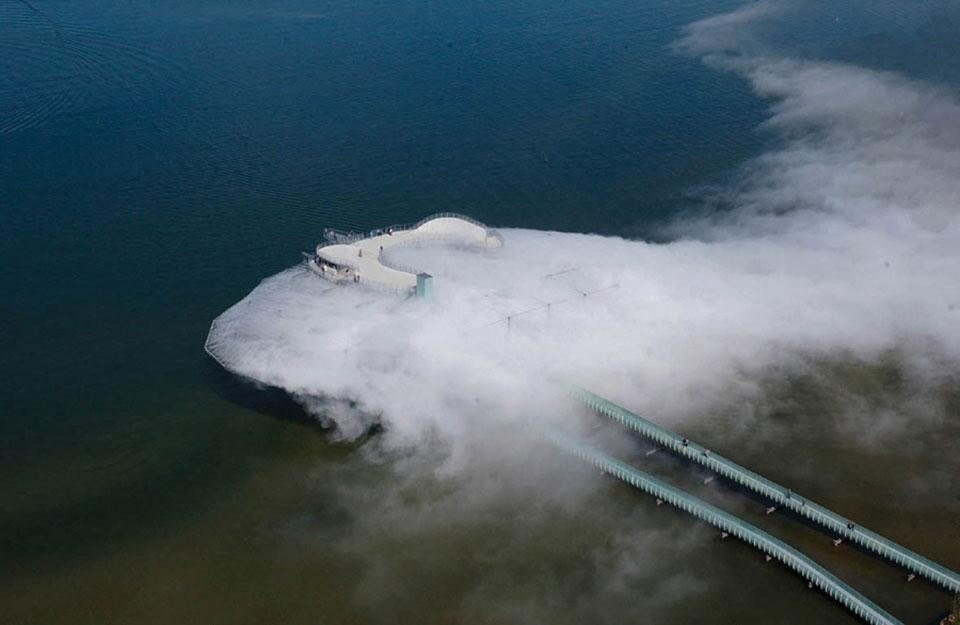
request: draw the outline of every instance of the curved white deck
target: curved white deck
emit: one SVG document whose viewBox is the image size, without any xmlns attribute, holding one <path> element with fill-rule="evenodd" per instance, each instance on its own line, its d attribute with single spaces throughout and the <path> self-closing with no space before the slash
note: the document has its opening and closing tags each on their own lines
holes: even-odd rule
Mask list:
<svg viewBox="0 0 960 625">
<path fill-rule="evenodd" d="M 497 233 L 482 225 L 464 218 L 455 216 L 437 216 L 423 221 L 411 228 L 388 229 L 379 234 L 345 243 L 317 246 L 315 256 L 309 259 L 308 264 L 318 275 L 336 282 L 357 282 L 400 292 L 411 292 L 417 285 L 417 274 L 395 269 L 382 264 L 382 255 L 389 250 L 398 246 L 430 241 L 438 241 L 484 249 L 494 249 L 502 246 L 502 239 Z"/>
</svg>

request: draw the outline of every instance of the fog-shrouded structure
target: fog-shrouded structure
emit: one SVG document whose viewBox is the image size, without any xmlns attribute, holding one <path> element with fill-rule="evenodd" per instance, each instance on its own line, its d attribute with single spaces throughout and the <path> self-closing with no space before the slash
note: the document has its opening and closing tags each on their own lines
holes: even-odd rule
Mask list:
<svg viewBox="0 0 960 625">
<path fill-rule="evenodd" d="M 336 283 L 354 283 L 404 295 L 427 296 L 431 277 L 427 274 L 410 267 L 391 265 L 384 257 L 397 247 L 432 243 L 470 248 L 482 251 L 493 250 L 502 246 L 503 240 L 499 234 L 469 217 L 451 213 L 441 213 L 426 218 L 409 226 L 389 226 L 366 233 L 339 233 L 328 229 L 327 238 L 333 242 L 318 245 L 314 254 L 306 258 L 308 267 L 323 278 Z"/>
<path fill-rule="evenodd" d="M 503 247 L 490 254 L 460 247 L 408 245 L 384 252 L 385 265 L 414 267 L 433 276 L 434 298 L 405 300 L 353 287 L 333 289 L 302 264 L 268 279 L 215 320 L 207 348 L 228 369 L 304 398 L 341 398 L 362 409 L 321 411 L 349 436 L 368 418 L 382 419 L 396 437 L 415 440 L 431 429 L 457 440 L 463 423 L 491 418 L 534 418 L 551 413 L 549 394 L 537 392 L 553 377 L 587 382 L 595 391 L 669 419 L 682 419 L 724 396 L 729 402 L 759 394 L 757 378 L 771 367 L 803 366 L 807 358 L 835 357 L 869 360 L 894 350 L 912 376 L 941 381 L 960 361 L 960 218 L 960 105 L 949 92 L 895 75 L 842 64 L 803 60 L 737 46 L 753 21 L 767 19 L 775 12 L 748 7 L 737 13 L 690 26 L 678 48 L 742 76 L 772 104 L 767 129 L 780 135 L 776 146 L 746 165 L 737 181 L 704 197 L 706 209 L 671 225 L 672 240 L 659 244 L 584 234 L 502 229 Z M 869 420 L 870 436 L 881 437 L 907 426 L 901 414 L 880 411 L 856 417 Z"/>
</svg>

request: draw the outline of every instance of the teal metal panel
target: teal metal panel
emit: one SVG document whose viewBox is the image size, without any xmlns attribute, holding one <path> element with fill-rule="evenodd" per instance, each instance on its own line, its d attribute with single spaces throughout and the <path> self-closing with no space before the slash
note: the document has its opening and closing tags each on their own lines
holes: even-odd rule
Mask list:
<svg viewBox="0 0 960 625">
<path fill-rule="evenodd" d="M 416 274 L 417 281 L 415 291 L 416 296 L 419 298 L 427 298 L 431 297 L 433 289 L 433 279 L 431 275 L 423 272 Z"/>
<path fill-rule="evenodd" d="M 581 459 L 655 497 L 678 508 L 743 541 L 784 564 L 852 612 L 871 625 L 903 625 L 900 621 L 828 571 L 803 553 L 749 523 L 698 498 L 578 441 L 554 434 L 545 434 L 548 439 L 563 450 Z"/>
<path fill-rule="evenodd" d="M 652 422 L 576 385 L 568 385 L 568 394 L 597 412 L 622 424 L 676 454 L 707 468 L 724 477 L 769 499 L 775 504 L 823 526 L 837 535 L 902 566 L 908 570 L 933 582 L 955 593 L 960 591 L 960 574 L 955 572 L 880 535 L 856 524 L 852 521 L 818 504 L 800 496 L 788 489 L 722 456 L 715 454 L 704 447 Z"/>
</svg>

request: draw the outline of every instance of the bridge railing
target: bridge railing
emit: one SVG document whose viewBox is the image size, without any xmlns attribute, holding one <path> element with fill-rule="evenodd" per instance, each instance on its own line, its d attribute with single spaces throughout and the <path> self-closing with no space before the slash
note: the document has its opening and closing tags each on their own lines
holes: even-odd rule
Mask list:
<svg viewBox="0 0 960 625">
<path fill-rule="evenodd" d="M 368 232 L 343 231 L 332 228 L 326 228 L 324 231 L 324 239 L 330 243 L 335 244 L 342 244 L 347 245 L 371 236 Z"/>
<path fill-rule="evenodd" d="M 397 262 L 390 258 L 386 250 L 379 256 L 380 263 L 384 266 L 399 271 L 416 275 L 422 272 L 423 270 L 406 264 Z M 404 243 L 394 247 L 402 247 L 411 244 L 407 243 Z"/>
<path fill-rule="evenodd" d="M 421 273 L 423 269 L 398 262 L 390 258 L 390 252 L 398 248 L 413 246 L 426 243 L 449 241 L 449 237 L 442 233 L 428 233 L 419 234 L 414 238 L 408 238 L 384 248 L 378 257 L 381 264 L 389 268 L 407 273 L 416 274 Z M 437 218 L 448 217 L 460 219 L 486 229 L 487 235 L 497 237 L 502 241 L 502 237 L 479 222 L 462 215 L 451 213 L 439 213 L 423 220 L 407 228 L 392 227 L 394 232 L 401 230 L 415 230 L 425 223 Z"/>
<path fill-rule="evenodd" d="M 494 237 L 502 243 L 503 239 L 501 235 L 480 222 L 465 215 L 449 212 L 432 214 L 415 223 L 394 225 L 363 232 L 346 232 L 330 228 L 324 230 L 324 237 L 328 242 L 338 244 L 351 244 L 361 240 L 386 234 L 390 232 L 399 232 L 412 231 L 433 220 L 441 218 L 455 218 L 469 223 L 483 229 L 487 237 Z M 399 237 L 406 240 L 384 244 L 378 257 L 379 263 L 390 269 L 415 275 L 423 270 L 388 259 L 387 249 L 433 241 L 441 241 L 449 239 L 444 233 L 422 232 L 415 236 Z M 378 281 L 361 273 L 359 282 L 380 291 L 406 295 L 412 293 L 412 288 Z M 338 258 L 327 261 L 340 265 L 345 265 L 357 270 L 357 266 Z M 322 256 L 322 251 L 319 247 L 315 254 Z M 308 261 L 311 255 L 304 254 Z"/>
<path fill-rule="evenodd" d="M 597 450 L 565 437 L 549 433 L 546 437 L 557 446 L 608 473 L 663 501 L 672 505 L 743 541 L 782 563 L 862 619 L 873 625 L 902 625 L 900 621 L 798 550 L 749 523 L 698 498 Z"/>
<path fill-rule="evenodd" d="M 366 277 L 361 274 L 359 281 L 360 286 L 385 293 L 389 293 L 404 296 L 413 294 L 415 286 L 398 286 L 398 285 L 380 281 Z"/>
<path fill-rule="evenodd" d="M 350 244 L 363 239 L 385 234 L 389 231 L 395 232 L 413 230 L 433 220 L 441 218 L 455 218 L 469 223 L 487 231 L 488 235 L 496 237 L 502 241 L 502 237 L 497 232 L 481 222 L 466 215 L 452 212 L 440 212 L 428 216 L 416 222 L 410 223 L 396 224 L 367 231 L 344 231 L 328 227 L 324 231 L 324 238 L 331 243 L 344 244 Z"/>
<path fill-rule="evenodd" d="M 874 532 L 859 526 L 852 521 L 816 503 L 797 495 L 790 490 L 722 456 L 713 453 L 708 449 L 580 387 L 572 385 L 567 387 L 570 395 L 597 412 L 609 417 L 677 455 L 692 461 L 770 500 L 775 504 L 823 526 L 837 535 L 892 561 L 917 574 L 953 592 L 960 592 L 960 577 L 957 573 Z"/>
<path fill-rule="evenodd" d="M 469 216 L 453 212 L 441 212 L 433 214 L 422 219 L 414 224 L 412 228 L 417 228 L 432 220 L 442 218 L 453 218 L 465 221 L 486 230 L 491 230 L 488 226 L 477 220 Z"/>
</svg>

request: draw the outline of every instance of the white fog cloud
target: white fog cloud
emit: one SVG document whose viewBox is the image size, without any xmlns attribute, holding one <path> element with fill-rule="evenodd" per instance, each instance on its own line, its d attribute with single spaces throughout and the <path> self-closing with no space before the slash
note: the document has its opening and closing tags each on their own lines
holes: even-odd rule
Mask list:
<svg viewBox="0 0 960 625">
<path fill-rule="evenodd" d="M 726 435 L 744 443 L 752 420 L 763 418 L 764 379 L 773 371 L 809 371 L 817 360 L 871 361 L 893 353 L 913 378 L 906 401 L 875 404 L 843 394 L 842 383 L 813 368 L 820 387 L 839 396 L 839 434 L 896 436 L 915 419 L 938 415 L 937 399 L 922 390 L 960 371 L 960 103 L 950 92 L 893 75 L 847 65 L 776 56 L 754 26 L 783 14 L 773 3 L 753 3 L 738 11 L 692 24 L 676 47 L 746 79 L 771 108 L 767 126 L 778 146 L 742 167 L 736 183 L 702 198 L 706 210 L 671 225 L 672 242 L 658 244 L 584 234 L 505 229 L 505 248 L 489 254 L 446 248 L 405 248 L 394 252 L 396 261 L 432 272 L 436 291 L 433 301 L 403 300 L 355 288 L 336 288 L 299 266 L 268 278 L 216 320 L 208 347 L 225 366 L 242 375 L 285 389 L 349 440 L 379 421 L 386 434 L 360 450 L 374 465 L 381 451 L 390 458 L 390 479 L 361 488 L 346 478 L 334 499 L 351 502 L 352 532 L 336 546 L 363 560 L 367 579 L 355 593 L 360 606 L 388 581 L 400 588 L 411 574 L 389 555 L 391 545 L 421 544 L 421 536 L 492 526 L 501 512 L 510 520 L 511 536 L 536 551 L 536 533 L 559 516 L 585 517 L 585 527 L 606 527 L 614 542 L 591 545 L 584 567 L 594 567 L 597 586 L 584 589 L 580 574 L 546 571 L 513 577 L 476 573 L 482 581 L 461 599 L 463 615 L 495 609 L 506 620 L 540 622 L 544 606 L 585 591 L 584 620 L 616 622 L 602 607 L 621 604 L 638 587 L 652 589 L 642 605 L 649 615 L 707 586 L 694 572 L 669 569 L 676 553 L 698 548 L 710 532 L 664 533 L 637 508 L 633 517 L 603 506 L 594 471 L 576 472 L 541 446 L 524 444 L 515 424 L 577 423 L 577 409 L 554 383 L 573 380 L 670 425 L 711 414 L 711 407 L 738 407 Z M 613 454 L 629 450 L 630 438 L 615 429 L 594 433 Z M 536 601 L 505 601 L 504 590 L 520 586 Z M 424 571 L 443 571 L 428 549 L 417 555 Z M 506 549 L 495 558 L 528 558 L 528 551 Z M 432 496 L 430 484 L 439 477 L 443 483 Z"/>
<path fill-rule="evenodd" d="M 413 444 L 429 434 L 457 444 L 495 420 L 569 419 L 572 407 L 550 384 L 556 380 L 579 380 L 600 392 L 669 422 L 702 410 L 720 397 L 750 397 L 763 370 L 804 357 L 837 356 L 870 359 L 895 346 L 907 355 L 917 373 L 935 375 L 937 368 L 960 361 L 960 103 L 948 92 L 898 76 L 847 65 L 780 57 L 764 52 L 749 24 L 776 15 L 776 5 L 755 2 L 736 12 L 688 26 L 678 47 L 744 76 L 758 95 L 771 100 L 768 128 L 782 137 L 781 145 L 746 165 L 737 184 L 705 200 L 724 209 L 673 225 L 674 241 L 658 244 L 581 234 L 506 229 L 504 249 L 488 255 L 443 247 L 396 251 L 397 260 L 434 273 L 437 293 L 433 301 L 401 300 L 353 288 L 335 288 L 298 266 L 268 279 L 218 319 L 210 340 L 213 352 L 229 369 L 304 397 L 338 398 L 334 409 L 319 410 L 348 437 L 360 434 L 372 418 L 381 420 L 394 441 Z"/>
</svg>

